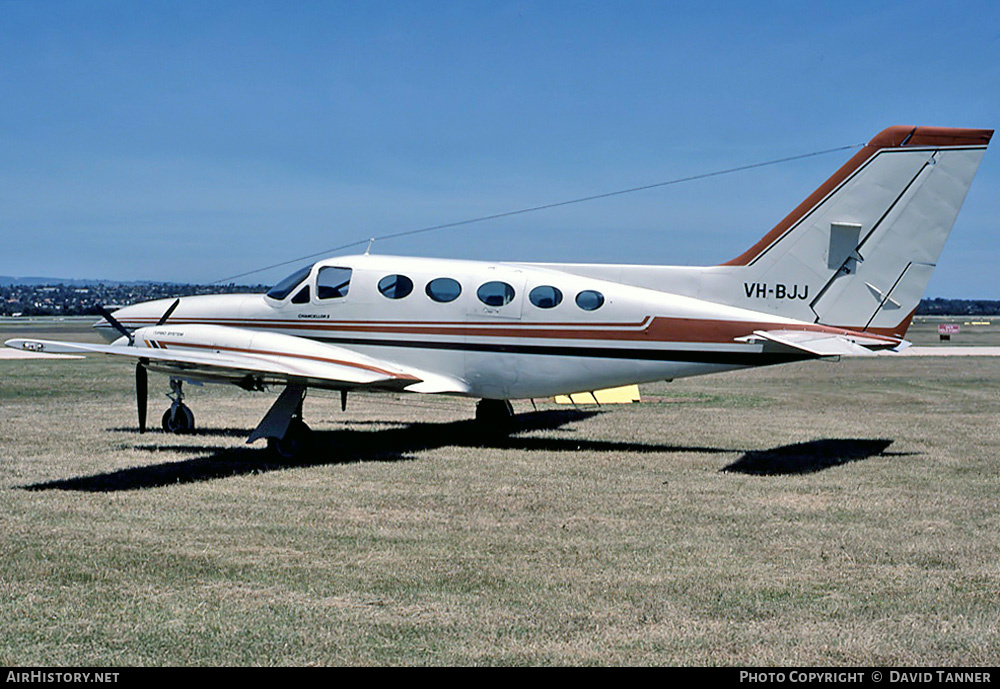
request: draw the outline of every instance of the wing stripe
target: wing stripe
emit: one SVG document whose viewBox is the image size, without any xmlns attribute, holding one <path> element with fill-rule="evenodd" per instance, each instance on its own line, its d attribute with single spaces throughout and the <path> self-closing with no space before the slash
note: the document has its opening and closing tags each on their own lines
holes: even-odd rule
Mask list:
<svg viewBox="0 0 1000 689">
<path fill-rule="evenodd" d="M 351 367 L 387 376 L 394 379 L 419 381 L 420 379 L 411 375 L 392 371 L 367 364 L 298 353 L 261 350 L 233 347 L 181 342 L 169 342 L 170 345 L 174 345 L 179 349 L 189 348 L 216 351 L 227 351 L 244 354 L 295 358 Z M 167 349 L 167 341 L 161 344 L 162 349 Z"/>
</svg>

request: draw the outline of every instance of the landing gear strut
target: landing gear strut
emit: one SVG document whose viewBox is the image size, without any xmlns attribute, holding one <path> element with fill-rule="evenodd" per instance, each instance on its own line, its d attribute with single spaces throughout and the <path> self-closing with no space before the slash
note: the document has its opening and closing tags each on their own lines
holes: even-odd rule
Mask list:
<svg viewBox="0 0 1000 689">
<path fill-rule="evenodd" d="M 268 450 L 282 458 L 291 459 L 301 454 L 309 446 L 311 431 L 302 419 L 302 410 L 306 387 L 297 385 L 288 385 L 271 407 L 269 411 L 250 435 L 247 442 L 251 443 L 258 439 L 266 438 Z"/>
<path fill-rule="evenodd" d="M 188 433 L 193 431 L 195 427 L 194 413 L 183 402 L 183 396 L 182 381 L 171 377 L 170 382 L 171 392 L 166 395 L 172 400 L 171 406 L 164 412 L 161 422 L 162 427 L 164 431 L 177 434 Z"/>
</svg>

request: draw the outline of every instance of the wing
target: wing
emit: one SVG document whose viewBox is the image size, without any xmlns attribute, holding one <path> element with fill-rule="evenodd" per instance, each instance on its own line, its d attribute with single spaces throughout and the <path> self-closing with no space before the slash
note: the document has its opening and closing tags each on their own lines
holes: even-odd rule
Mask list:
<svg viewBox="0 0 1000 689">
<path fill-rule="evenodd" d="M 110 345 L 27 339 L 6 340 L 7 347 L 38 352 L 81 354 L 99 354 L 131 358 L 140 361 L 149 369 L 192 380 L 232 383 L 254 389 L 267 385 L 292 384 L 331 389 L 405 390 L 424 393 L 439 392 L 460 394 L 469 391 L 464 382 L 449 376 L 424 371 L 358 353 L 345 348 L 289 335 L 222 326 L 202 325 L 185 325 L 142 328 L 135 331 L 133 344 L 122 338 Z"/>
</svg>

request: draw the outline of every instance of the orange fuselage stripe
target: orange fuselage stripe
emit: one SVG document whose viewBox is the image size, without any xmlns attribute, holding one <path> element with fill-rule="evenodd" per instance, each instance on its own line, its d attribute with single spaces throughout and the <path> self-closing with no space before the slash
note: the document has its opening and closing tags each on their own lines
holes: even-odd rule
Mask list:
<svg viewBox="0 0 1000 689">
<path fill-rule="evenodd" d="M 227 318 L 227 325 L 251 329 L 290 329 L 329 332 L 351 332 L 390 335 L 443 335 L 457 337 L 486 337 L 544 339 L 566 339 L 617 342 L 625 341 L 658 343 L 679 342 L 731 343 L 737 338 L 749 335 L 755 330 L 792 330 L 881 339 L 891 345 L 899 340 L 883 330 L 860 331 L 815 324 L 794 324 L 760 321 L 734 321 L 685 318 L 648 317 L 637 323 L 628 325 L 633 328 L 647 324 L 640 329 L 622 330 L 553 328 L 551 324 L 543 324 L 549 327 L 527 329 L 509 324 L 500 324 L 483 327 L 481 323 L 440 327 L 436 325 L 400 325 L 396 322 L 371 322 L 303 323 L 299 321 L 259 321 Z M 177 319 L 176 325 L 202 323 L 206 321 Z"/>
</svg>

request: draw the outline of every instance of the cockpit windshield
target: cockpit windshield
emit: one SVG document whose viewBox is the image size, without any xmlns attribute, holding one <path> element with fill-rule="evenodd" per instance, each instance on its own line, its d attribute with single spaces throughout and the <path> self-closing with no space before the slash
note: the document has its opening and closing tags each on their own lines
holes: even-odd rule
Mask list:
<svg viewBox="0 0 1000 689">
<path fill-rule="evenodd" d="M 285 278 L 275 285 L 267 292 L 267 296 L 277 300 L 281 300 L 288 296 L 295 288 L 309 276 L 312 266 L 309 266 L 298 270 Z"/>
</svg>

